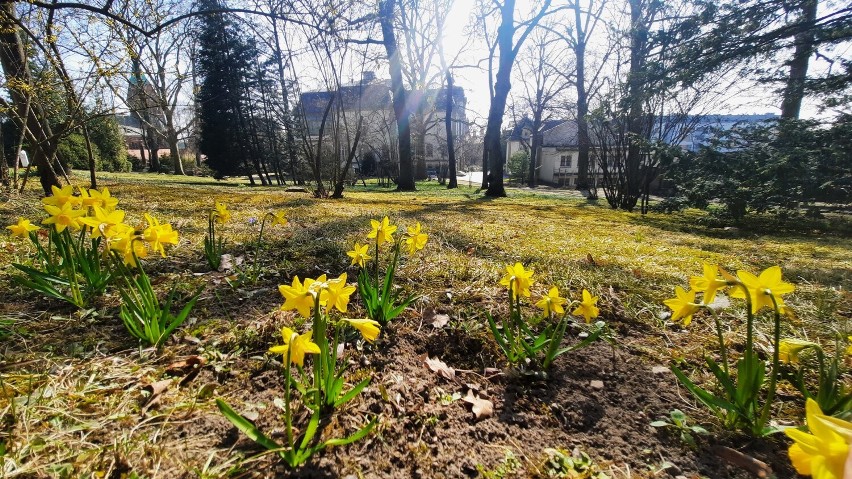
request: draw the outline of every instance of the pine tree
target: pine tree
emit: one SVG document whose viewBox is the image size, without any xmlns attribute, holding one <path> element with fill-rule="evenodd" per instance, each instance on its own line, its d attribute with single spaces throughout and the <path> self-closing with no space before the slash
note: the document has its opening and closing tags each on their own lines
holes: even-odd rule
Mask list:
<svg viewBox="0 0 852 479">
<path fill-rule="evenodd" d="M 201 152 L 207 156 L 207 164 L 219 176 L 242 174 L 250 174 L 250 136 L 248 130 L 247 105 L 248 79 L 253 67 L 252 50 L 240 32 L 234 20 L 221 13 L 213 13 L 200 16 L 196 67 L 200 80 L 197 101 L 199 106 L 200 140 L 199 145 Z M 220 0 L 197 0 L 197 11 L 217 10 L 225 7 Z"/>
</svg>

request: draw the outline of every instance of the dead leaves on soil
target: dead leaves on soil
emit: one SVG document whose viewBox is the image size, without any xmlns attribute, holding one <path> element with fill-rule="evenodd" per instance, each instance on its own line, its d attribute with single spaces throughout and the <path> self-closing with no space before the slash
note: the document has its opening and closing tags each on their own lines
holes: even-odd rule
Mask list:
<svg viewBox="0 0 852 479">
<path fill-rule="evenodd" d="M 494 406 L 493 402 L 480 396 L 481 395 L 474 392 L 480 388 L 477 385 L 465 384 L 463 387 L 467 389 L 467 394 L 463 399 L 464 402 L 471 405 L 472 411 L 477 420 L 487 418 L 492 416 L 494 412 Z M 439 376 L 450 381 L 456 381 L 455 369 L 449 366 L 438 358 L 430 358 L 425 354 L 420 358 L 428 368 Z"/>
<path fill-rule="evenodd" d="M 493 415 L 493 403 L 489 400 L 481 398 L 474 394 L 473 389 L 468 389 L 467 395 L 463 399 L 464 401 L 472 406 L 472 411 L 477 419 L 482 419 L 490 417 Z"/>
<path fill-rule="evenodd" d="M 447 365 L 446 363 L 437 358 L 429 358 L 428 355 L 423 355 L 422 359 L 428 368 L 440 376 L 448 380 L 453 381 L 455 380 L 455 370 Z"/>
</svg>

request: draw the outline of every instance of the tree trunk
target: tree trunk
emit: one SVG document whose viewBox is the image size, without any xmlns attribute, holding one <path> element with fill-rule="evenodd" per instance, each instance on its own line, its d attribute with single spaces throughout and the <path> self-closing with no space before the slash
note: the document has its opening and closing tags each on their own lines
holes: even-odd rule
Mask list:
<svg viewBox="0 0 852 479">
<path fill-rule="evenodd" d="M 22 90 L 17 88 L 9 88 L 8 92 L 17 116 L 17 121 L 22 130 L 26 132 L 31 142 L 32 161 L 38 168 L 42 188 L 47 195 L 51 194 L 51 187 L 62 185 L 52 164 L 57 144 L 42 109 L 36 104 L 29 105 L 26 96 Z M 7 2 L 0 7 L 0 61 L 8 84 L 15 82 L 27 86 L 32 85 L 27 60 L 15 20 L 14 2 Z"/>
<path fill-rule="evenodd" d="M 446 79 L 446 94 L 445 117 L 445 123 L 448 159 L 449 181 L 447 187 L 449 189 L 453 189 L 458 187 L 457 180 L 457 172 L 455 150 L 453 129 L 452 126 L 452 119 L 454 96 L 454 78 L 448 70 L 445 75 Z"/>
<path fill-rule="evenodd" d="M 489 175 L 489 182 L 485 195 L 491 197 L 506 197 L 503 178 L 505 158 L 503 154 L 500 140 L 502 123 L 508 95 L 511 89 L 511 71 L 516 54 L 513 49 L 513 43 L 515 30 L 514 17 L 515 0 L 506 0 L 501 7 L 501 22 L 497 34 L 497 41 L 499 49 L 499 60 L 493 97 L 490 106 L 485 138 L 490 170 Z"/>
<path fill-rule="evenodd" d="M 589 185 L 588 175 L 589 169 L 590 142 L 587 119 L 588 111 L 588 94 L 586 90 L 585 67 L 586 34 L 583 28 L 580 3 L 575 1 L 573 8 L 575 16 L 576 42 L 575 46 L 576 74 L 577 112 L 578 142 L 578 157 L 577 161 L 578 175 L 576 189 L 588 189 Z"/>
<path fill-rule="evenodd" d="M 792 58 L 789 63 L 790 71 L 783 94 L 781 113 L 782 119 L 798 119 L 803 99 L 810 57 L 814 51 L 815 29 L 808 27 L 795 36 L 795 50 Z M 802 14 L 800 22 L 810 26 L 815 22 L 817 13 L 818 0 L 806 0 L 802 6 Z"/>
<path fill-rule="evenodd" d="M 532 139 L 529 158 L 529 166 L 527 186 L 534 189 L 537 185 L 537 164 L 539 161 L 539 152 L 542 141 L 542 132 L 540 131 L 542 127 L 542 116 L 543 114 L 541 100 L 542 92 L 539 88 L 536 103 L 536 109 L 533 113 L 533 128 Z"/>
<path fill-rule="evenodd" d="M 11 186 L 11 182 L 9 176 L 9 168 L 8 163 L 6 158 L 5 149 L 2 145 L 5 145 L 4 140 L 2 133 L 2 127 L 0 127 L 0 185 L 7 189 Z M 17 167 L 17 156 L 15 159 Z"/>
<path fill-rule="evenodd" d="M 392 101 L 395 115 L 397 129 L 399 160 L 399 177 L 397 183 L 397 191 L 416 191 L 411 153 L 411 135 L 409 114 L 406 109 L 406 94 L 403 84 L 399 53 L 393 25 L 393 19 L 396 0 L 382 0 L 379 4 L 379 16 L 383 37 L 383 42 L 389 63 L 393 97 Z"/>
<path fill-rule="evenodd" d="M 627 120 L 628 136 L 628 149 L 626 161 L 626 187 L 620 207 L 631 212 L 635 207 L 641 193 L 640 186 L 640 167 L 642 160 L 642 152 L 640 140 L 643 136 L 644 128 L 643 108 L 644 94 L 643 89 L 645 61 L 644 51 L 647 44 L 649 32 L 646 24 L 642 18 L 642 0 L 630 0 L 631 17 L 630 48 L 630 70 L 628 74 L 627 92 L 629 104 L 629 108 Z"/>
<path fill-rule="evenodd" d="M 96 172 L 96 163 L 93 152 L 92 145 L 87 124 L 83 122 L 82 128 L 87 151 L 89 167 L 90 177 L 90 189 L 97 189 Z"/>
<path fill-rule="evenodd" d="M 179 145 L 179 140 L 177 135 L 172 128 L 169 128 L 169 134 L 167 140 L 169 147 L 171 159 L 173 163 L 174 171 L 174 175 L 185 175 L 185 173 L 180 155 Z"/>
</svg>

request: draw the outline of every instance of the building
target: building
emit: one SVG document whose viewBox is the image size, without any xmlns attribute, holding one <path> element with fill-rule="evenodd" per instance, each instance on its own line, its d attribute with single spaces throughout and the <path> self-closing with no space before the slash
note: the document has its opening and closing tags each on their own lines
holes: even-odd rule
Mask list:
<svg viewBox="0 0 852 479">
<path fill-rule="evenodd" d="M 552 120 L 543 122 L 541 135 L 542 139 L 537 158 L 538 181 L 542 183 L 568 187 L 576 186 L 576 180 L 578 175 L 577 160 L 579 151 L 577 136 L 577 121 L 561 120 Z M 507 159 L 519 152 L 529 152 L 532 141 L 532 121 L 526 117 L 517 123 L 507 141 Z"/>
<path fill-rule="evenodd" d="M 577 158 L 579 153 L 577 121 L 572 120 L 555 120 L 544 122 L 542 129 L 542 142 L 537 160 L 538 168 L 538 180 L 543 183 L 559 186 L 575 187 L 578 175 Z M 773 114 L 756 114 L 752 115 L 705 115 L 688 119 L 685 123 L 689 126 L 689 130 L 685 135 L 677 134 L 679 147 L 689 151 L 697 151 L 700 147 L 708 144 L 716 132 L 729 130 L 735 126 L 746 124 L 754 124 L 778 118 Z M 532 121 L 525 117 L 516 124 L 507 141 L 506 152 L 506 160 L 520 151 L 529 151 L 532 134 Z M 595 148 L 593 144 L 589 161 L 595 161 Z M 670 131 L 667 135 L 676 135 Z"/>
<path fill-rule="evenodd" d="M 361 81 L 346 85 L 335 91 L 321 91 L 302 93 L 296 112 L 302 116 L 302 125 L 308 136 L 314 138 L 318 136 L 327 108 L 329 112 L 326 120 L 325 135 L 340 134 L 341 139 L 348 132 L 350 138 L 354 137 L 358 116 L 364 117 L 357 155 L 358 162 L 365 173 L 371 173 L 378 164 L 391 165 L 397 163 L 397 129 L 389 80 L 378 80 L 372 72 L 364 72 Z M 428 169 L 439 169 L 447 163 L 445 118 L 446 88 L 407 91 L 407 107 L 411 120 L 412 153 L 421 175 Z M 467 135 L 466 100 L 463 88 L 453 87 L 453 132 L 456 137 Z M 345 152 L 341 152 L 341 159 L 345 158 Z"/>
</svg>

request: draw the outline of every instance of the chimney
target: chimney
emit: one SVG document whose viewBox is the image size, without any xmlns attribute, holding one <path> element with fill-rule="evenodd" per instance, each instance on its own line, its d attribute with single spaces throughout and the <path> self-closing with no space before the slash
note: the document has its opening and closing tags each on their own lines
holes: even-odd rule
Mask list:
<svg viewBox="0 0 852 479">
<path fill-rule="evenodd" d="M 372 71 L 364 71 L 363 70 L 361 83 L 364 84 L 368 84 L 372 83 L 375 79 L 375 73 Z"/>
</svg>

